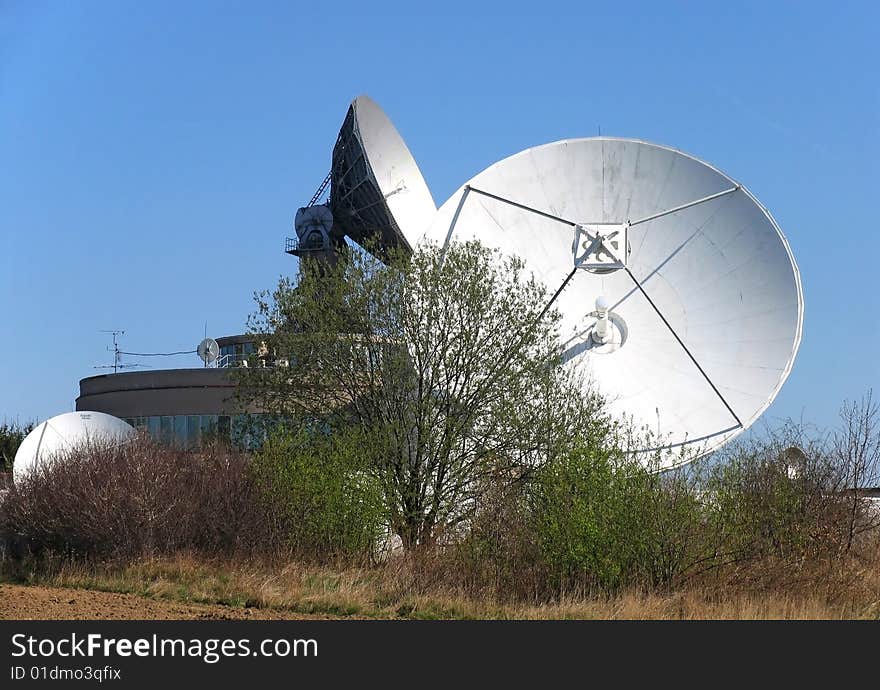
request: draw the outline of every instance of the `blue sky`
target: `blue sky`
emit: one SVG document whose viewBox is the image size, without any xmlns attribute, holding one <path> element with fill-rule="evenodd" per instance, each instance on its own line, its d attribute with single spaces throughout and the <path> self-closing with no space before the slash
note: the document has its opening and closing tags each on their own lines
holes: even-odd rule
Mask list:
<svg viewBox="0 0 880 690">
<path fill-rule="evenodd" d="M 297 207 L 305 203 L 326 173 L 336 133 L 352 97 L 367 92 L 389 113 L 416 157 L 438 204 L 481 168 L 522 149 L 561 138 L 602 134 L 636 137 L 674 146 L 709 161 L 748 186 L 771 211 L 788 237 L 802 273 L 806 308 L 803 343 L 792 374 L 765 420 L 794 416 L 822 425 L 833 424 L 839 402 L 880 384 L 880 299 L 877 294 L 880 103 L 880 11 L 870 2 L 529 3 L 530 13 L 519 12 L 517 3 L 435 3 L 421 11 L 416 3 L 347 3 L 63 2 L 0 0 L 0 408 L 0 419 L 39 419 L 73 409 L 79 380 L 111 360 L 105 328 L 125 328 L 124 349 L 141 352 L 184 350 L 196 346 L 206 325 L 211 336 L 242 332 L 254 292 L 295 271 L 295 261 L 281 250 Z M 184 357 L 162 365 L 198 363 Z"/>
</svg>

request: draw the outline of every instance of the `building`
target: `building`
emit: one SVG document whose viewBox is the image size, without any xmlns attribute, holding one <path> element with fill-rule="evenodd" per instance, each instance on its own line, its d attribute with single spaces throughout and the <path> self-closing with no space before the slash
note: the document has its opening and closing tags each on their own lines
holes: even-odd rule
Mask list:
<svg viewBox="0 0 880 690">
<path fill-rule="evenodd" d="M 319 268 L 334 264 L 349 239 L 385 257 L 391 248 L 409 250 L 437 209 L 430 192 L 404 141 L 385 114 L 369 97 L 361 96 L 351 103 L 332 152 L 331 169 L 307 205 L 297 211 L 294 221 L 297 238 L 287 238 L 285 252 Z M 82 378 L 75 410 L 103 412 L 123 419 L 137 427 L 144 428 L 156 439 L 190 445 L 208 433 L 227 434 L 236 441 L 246 414 L 260 413 L 258 409 L 245 410 L 235 396 L 235 380 L 230 368 L 248 365 L 249 357 L 256 356 L 256 365 L 286 366 L 288 361 L 282 358 L 272 361 L 261 359 L 252 336 L 239 335 L 217 339 L 220 354 L 210 367 L 113 373 Z M 378 239 L 379 247 L 366 242 Z"/>
<path fill-rule="evenodd" d="M 123 419 L 137 428 L 145 429 L 153 437 L 164 442 L 192 445 L 209 433 L 235 438 L 243 427 L 244 413 L 255 411 L 243 409 L 235 394 L 234 367 L 247 366 L 247 360 L 256 350 L 253 336 L 237 335 L 217 339 L 220 354 L 211 366 L 102 374 L 80 380 L 80 393 L 76 401 L 76 410 L 103 412 Z"/>
</svg>

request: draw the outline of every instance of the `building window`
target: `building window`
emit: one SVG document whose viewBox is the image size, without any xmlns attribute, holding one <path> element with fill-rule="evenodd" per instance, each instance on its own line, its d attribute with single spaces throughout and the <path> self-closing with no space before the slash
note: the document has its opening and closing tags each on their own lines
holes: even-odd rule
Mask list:
<svg viewBox="0 0 880 690">
<path fill-rule="evenodd" d="M 240 415 L 167 415 L 128 418 L 124 420 L 136 428 L 145 430 L 151 438 L 165 444 L 188 448 L 194 447 L 215 435 L 230 440 L 236 445 L 246 448 L 256 448 L 264 441 L 267 434 L 266 426 L 255 418 L 269 419 L 260 415 L 256 416 Z"/>
<path fill-rule="evenodd" d="M 201 437 L 200 426 L 200 416 L 194 415 L 186 417 L 186 440 L 188 445 L 198 445 Z"/>
<path fill-rule="evenodd" d="M 241 342 L 221 346 L 217 366 L 224 367 L 232 367 L 237 366 L 250 355 L 256 351 L 256 346 L 254 342 Z"/>
<path fill-rule="evenodd" d="M 164 443 L 170 444 L 173 440 L 174 428 L 174 420 L 173 416 L 161 416 L 159 419 L 160 427 L 159 440 Z"/>
</svg>

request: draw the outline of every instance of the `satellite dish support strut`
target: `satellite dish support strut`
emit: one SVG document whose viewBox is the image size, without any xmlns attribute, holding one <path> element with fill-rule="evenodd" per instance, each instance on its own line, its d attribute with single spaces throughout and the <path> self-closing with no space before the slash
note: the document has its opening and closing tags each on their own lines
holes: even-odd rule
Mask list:
<svg viewBox="0 0 880 690">
<path fill-rule="evenodd" d="M 580 267 L 577 262 L 577 242 L 583 227 L 590 226 L 615 225 L 625 228 L 651 221 L 733 193 L 741 189 L 741 185 L 737 184 L 735 186 L 721 191 L 631 222 L 627 221 L 623 224 L 595 223 L 578 223 L 466 184 L 463 193 L 452 219 L 446 237 L 444 251 L 451 238 L 462 209 L 470 192 L 472 192 L 514 207 L 576 228 L 575 251 L 575 266 L 554 294 L 539 316 L 539 320 L 545 315 Z M 678 334 L 625 263 L 621 261 L 618 267 L 623 269 L 692 362 L 738 425 L 735 428 L 744 428 L 743 423 L 739 417 Z M 592 238 L 591 249 L 596 243 L 603 244 L 603 240 L 609 239 L 598 234 Z M 625 243 L 623 252 L 627 252 Z M 606 252 L 611 253 L 606 247 Z"/>
</svg>

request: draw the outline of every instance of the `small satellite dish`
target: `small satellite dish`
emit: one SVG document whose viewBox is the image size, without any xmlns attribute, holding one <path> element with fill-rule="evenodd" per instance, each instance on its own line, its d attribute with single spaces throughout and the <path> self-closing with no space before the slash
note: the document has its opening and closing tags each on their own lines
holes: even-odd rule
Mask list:
<svg viewBox="0 0 880 690">
<path fill-rule="evenodd" d="M 716 449 L 748 428 L 769 406 L 789 374 L 802 336 L 803 300 L 799 271 L 787 242 L 773 218 L 748 190 L 710 165 L 674 149 L 636 140 L 603 137 L 565 140 L 529 149 L 492 165 L 465 184 L 439 210 L 424 237 L 443 246 L 451 240 L 476 239 L 507 254 L 517 254 L 552 295 L 546 306 L 561 311 L 564 359 L 571 366 L 582 368 L 610 401 L 610 410 L 654 439 L 638 453 L 659 452 L 666 468 L 681 462 L 681 449 L 687 450 L 689 459 Z"/>
<path fill-rule="evenodd" d="M 15 455 L 13 466 L 13 480 L 19 481 L 29 474 L 49 466 L 59 454 L 88 442 L 122 442 L 135 436 L 135 429 L 123 420 L 101 412 L 89 412 L 81 411 L 61 414 L 39 424 L 24 438 Z"/>
<path fill-rule="evenodd" d="M 200 342 L 197 348 L 197 353 L 206 365 L 216 360 L 219 355 L 219 345 L 213 338 L 206 338 Z"/>
</svg>

